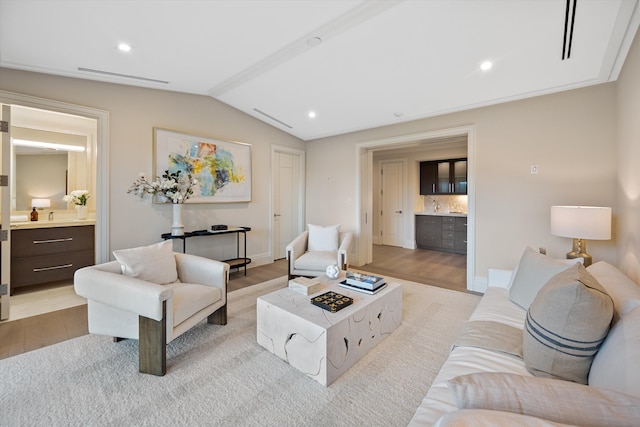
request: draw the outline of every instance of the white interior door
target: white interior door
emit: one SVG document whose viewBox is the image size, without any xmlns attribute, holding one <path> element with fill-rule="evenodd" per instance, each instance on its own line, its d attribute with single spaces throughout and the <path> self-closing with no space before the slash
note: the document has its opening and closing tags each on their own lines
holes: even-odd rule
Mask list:
<svg viewBox="0 0 640 427">
<path fill-rule="evenodd" d="M 286 247 L 304 228 L 303 224 L 304 162 L 304 152 L 287 150 L 283 148 L 276 148 L 273 154 L 273 180 L 272 184 L 273 190 L 273 243 L 274 260 L 284 258 L 286 254 Z"/>
<path fill-rule="evenodd" d="M 402 247 L 403 217 L 404 195 L 404 165 L 402 161 L 395 161 L 391 162 L 382 162 L 381 187 L 381 219 L 382 243 L 385 245 L 398 246 Z"/>
<path fill-rule="evenodd" d="M 10 302 L 10 221 L 10 188 L 8 184 L 8 177 L 10 177 L 10 136 L 9 132 L 10 110 L 10 106 L 2 103 L 1 107 L 0 120 L 2 121 L 1 132 L 2 146 L 0 152 L 0 175 L 2 175 L 4 181 L 0 187 L 0 206 L 1 210 L 0 227 L 2 234 L 6 233 L 6 239 L 1 239 L 0 248 L 0 320 L 5 320 L 9 318 Z"/>
</svg>

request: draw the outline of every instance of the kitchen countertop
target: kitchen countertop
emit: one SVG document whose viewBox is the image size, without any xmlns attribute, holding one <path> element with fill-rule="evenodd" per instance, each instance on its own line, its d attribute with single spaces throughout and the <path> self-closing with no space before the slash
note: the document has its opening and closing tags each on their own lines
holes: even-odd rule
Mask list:
<svg viewBox="0 0 640 427">
<path fill-rule="evenodd" d="M 34 229 L 38 228 L 59 227 L 79 226 L 88 225 L 95 225 L 95 219 L 91 219 L 81 220 L 72 218 L 70 219 L 58 219 L 50 221 L 45 219 L 37 221 L 25 221 L 11 222 L 10 229 Z"/>
<path fill-rule="evenodd" d="M 423 215 L 440 216 L 444 216 L 463 217 L 467 217 L 467 213 L 453 212 L 446 213 L 444 212 L 415 212 L 415 215 Z"/>
</svg>

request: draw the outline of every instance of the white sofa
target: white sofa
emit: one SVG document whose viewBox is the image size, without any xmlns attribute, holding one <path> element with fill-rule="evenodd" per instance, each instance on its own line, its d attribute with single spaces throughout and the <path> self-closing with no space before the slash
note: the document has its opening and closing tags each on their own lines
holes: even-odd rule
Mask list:
<svg viewBox="0 0 640 427">
<path fill-rule="evenodd" d="M 612 326 L 591 364 L 587 385 L 556 379 L 534 377 L 527 369 L 523 359 L 478 347 L 454 346 L 447 359 L 409 424 L 411 426 L 547 426 L 570 425 L 640 425 L 640 287 L 613 266 L 605 262 L 598 262 L 587 269 L 598 281 L 613 300 L 613 317 Z M 512 271 L 491 269 L 488 275 L 488 288 L 469 320 L 496 322 L 523 330 L 527 311 L 510 300 L 509 289 L 512 278 Z M 464 390 L 460 385 L 460 378 L 470 382 Z M 610 411 L 620 415 L 622 419 L 612 416 Z M 603 416 L 606 421 L 598 420 L 598 416 Z"/>
</svg>

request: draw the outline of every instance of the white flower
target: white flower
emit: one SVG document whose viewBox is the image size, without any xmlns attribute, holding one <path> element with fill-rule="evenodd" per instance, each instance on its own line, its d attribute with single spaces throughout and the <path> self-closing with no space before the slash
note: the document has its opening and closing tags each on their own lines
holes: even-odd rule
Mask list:
<svg viewBox="0 0 640 427">
<path fill-rule="evenodd" d="M 158 201 L 170 201 L 173 203 L 183 203 L 193 194 L 194 188 L 199 182 L 189 174 L 183 175 L 181 171 L 171 173 L 167 170 L 160 178 L 156 177 L 156 180 L 150 182 L 145 178 L 145 174 L 141 172 L 138 178 L 126 192 L 135 194 L 142 198 L 146 193 L 156 197 Z"/>
</svg>

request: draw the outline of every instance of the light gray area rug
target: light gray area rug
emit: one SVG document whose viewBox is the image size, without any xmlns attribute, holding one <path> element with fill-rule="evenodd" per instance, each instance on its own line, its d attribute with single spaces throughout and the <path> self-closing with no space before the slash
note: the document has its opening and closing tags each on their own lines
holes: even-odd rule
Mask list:
<svg viewBox="0 0 640 427">
<path fill-rule="evenodd" d="M 284 277 L 230 293 L 228 325 L 220 326 L 202 323 L 169 344 L 167 356 L 167 373 L 163 378 L 138 373 L 138 343 L 132 340 L 115 343 L 108 337 L 88 335 L 0 361 L 0 425 L 13 426 L 348 426 L 406 426 L 447 356 L 458 329 L 469 316 L 479 300 L 479 296 L 388 278 L 403 284 L 403 324 L 327 389 L 256 344 L 256 297 L 287 285 Z"/>
</svg>

